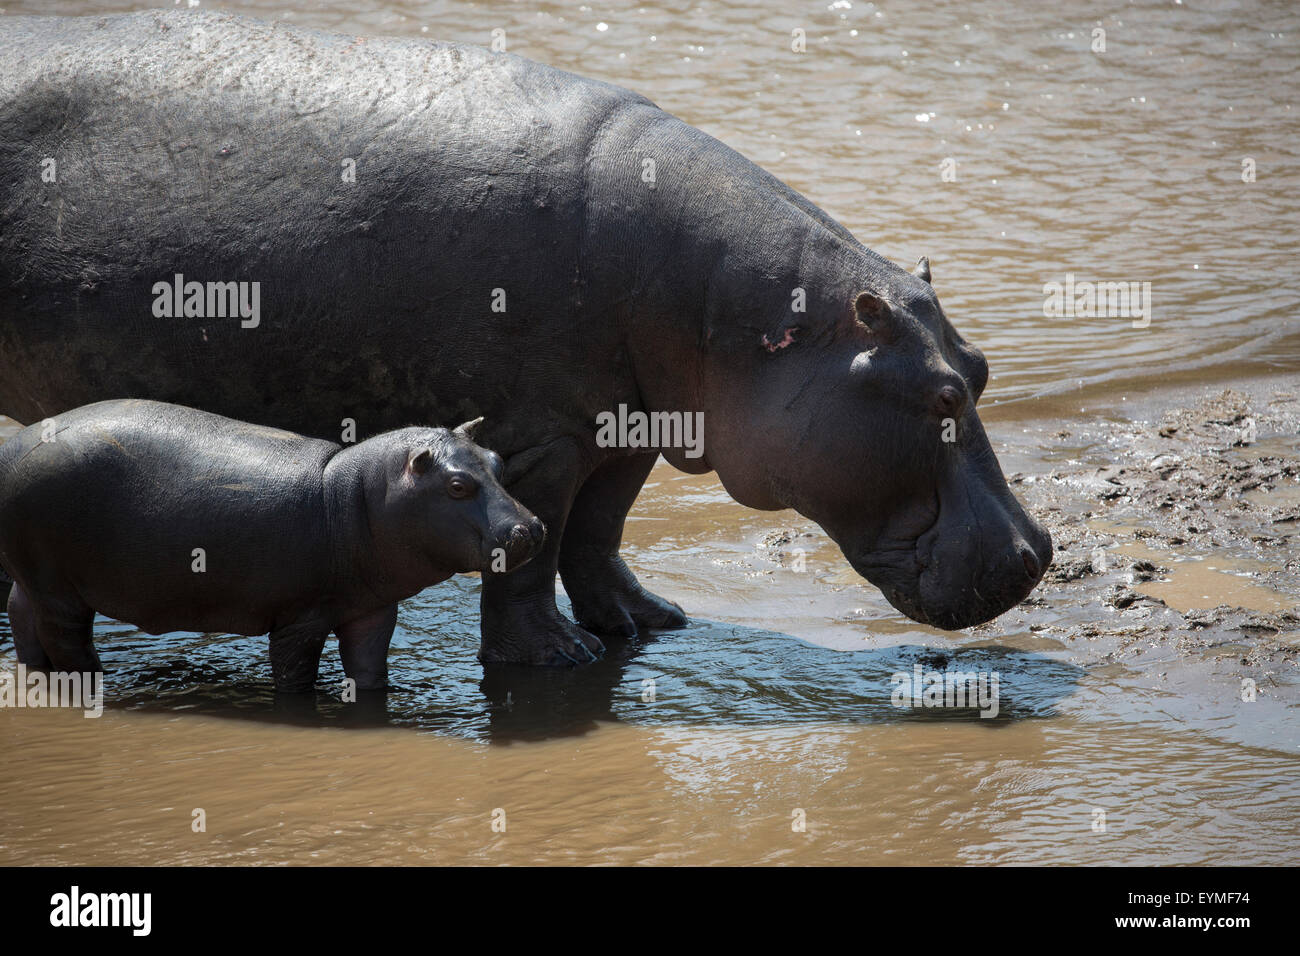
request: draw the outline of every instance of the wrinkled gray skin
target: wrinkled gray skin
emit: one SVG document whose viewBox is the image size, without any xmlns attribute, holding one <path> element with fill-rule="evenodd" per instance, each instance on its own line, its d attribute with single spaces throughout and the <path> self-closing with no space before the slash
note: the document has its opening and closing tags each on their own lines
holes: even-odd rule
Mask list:
<svg viewBox="0 0 1300 956">
<path fill-rule="evenodd" d="M 52 423 L 31 425 L 0 447 L 0 563 L 15 580 L 7 608 L 21 662 L 56 671 L 100 671 L 91 636 L 95 611 L 156 634 L 177 630 L 270 635 L 272 670 L 278 691 L 303 691 L 313 687 L 325 638 L 336 632 L 345 673 L 364 690 L 386 686 L 388 649 L 400 601 L 459 572 L 514 569 L 535 555 L 546 535 L 541 522 L 506 493 L 497 480 L 502 460 L 469 439 L 467 429 L 404 428 L 345 447 L 180 406 L 133 399 L 98 403 L 61 414 Z M 204 570 L 196 571 L 194 549 L 203 549 Z"/>
<path fill-rule="evenodd" d="M 680 608 L 643 590 L 618 555 L 624 519 L 657 456 L 651 449 L 597 447 L 597 414 L 619 408 L 704 413 L 704 456 L 664 447 L 668 461 L 689 473 L 714 470 L 735 500 L 758 509 L 794 508 L 824 527 L 854 566 L 908 616 L 950 629 L 991 619 L 1028 595 L 1050 562 L 1051 541 L 1011 495 L 975 412 L 988 365 L 945 318 L 924 265 L 911 274 L 880 258 L 803 197 L 722 144 L 629 91 L 467 45 L 335 36 L 216 14 L 153 12 L 82 20 L 0 17 L 0 411 L 26 423 L 105 396 L 155 397 L 329 438 L 351 417 L 364 435 L 412 421 L 447 423 L 486 415 L 484 441 L 507 458 L 505 485 L 552 530 L 541 556 L 518 573 L 484 579 L 481 660 L 555 664 L 597 656 L 603 635 L 684 624 Z M 260 281 L 260 325 L 245 329 L 236 317 L 155 318 L 153 285 L 178 273 L 193 281 Z M 553 591 L 558 568 L 581 628 L 558 614 Z M 43 159 L 57 160 L 57 182 L 42 181 Z M 955 420 L 955 442 L 942 441 L 944 418 Z M 806 295 L 806 311 L 791 311 L 796 288 Z"/>
</svg>

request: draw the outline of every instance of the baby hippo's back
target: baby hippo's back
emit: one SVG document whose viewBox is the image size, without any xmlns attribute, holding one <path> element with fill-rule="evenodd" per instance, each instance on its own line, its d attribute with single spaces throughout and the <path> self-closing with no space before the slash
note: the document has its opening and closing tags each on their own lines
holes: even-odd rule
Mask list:
<svg viewBox="0 0 1300 956">
<path fill-rule="evenodd" d="M 273 616 L 293 611 L 284 604 L 304 601 L 329 575 L 322 474 L 337 445 L 180 406 L 136 400 L 95 403 L 28 427 L 0 448 L 0 564 L 31 590 L 71 594 L 107 616 L 131 621 L 147 631 L 207 629 L 259 635 L 274 628 Z"/>
</svg>

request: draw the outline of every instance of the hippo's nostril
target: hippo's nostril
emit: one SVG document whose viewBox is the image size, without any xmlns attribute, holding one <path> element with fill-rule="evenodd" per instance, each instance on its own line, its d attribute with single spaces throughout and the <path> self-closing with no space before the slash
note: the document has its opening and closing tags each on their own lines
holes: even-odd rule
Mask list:
<svg viewBox="0 0 1300 956">
<path fill-rule="evenodd" d="M 1026 572 L 1031 579 L 1038 580 L 1041 574 L 1041 566 L 1037 557 L 1030 548 L 1026 547 L 1021 549 L 1021 554 L 1022 562 Z"/>
<path fill-rule="evenodd" d="M 539 548 L 544 537 L 544 526 L 534 518 L 526 522 L 520 522 L 510 527 L 507 537 L 507 548 L 512 557 L 521 561 L 535 554 Z"/>
<path fill-rule="evenodd" d="M 531 535 L 529 525 L 520 522 L 513 525 L 502 535 L 498 539 L 498 547 L 502 549 L 507 557 L 511 569 L 532 558 L 536 554 L 537 548 Z"/>
</svg>

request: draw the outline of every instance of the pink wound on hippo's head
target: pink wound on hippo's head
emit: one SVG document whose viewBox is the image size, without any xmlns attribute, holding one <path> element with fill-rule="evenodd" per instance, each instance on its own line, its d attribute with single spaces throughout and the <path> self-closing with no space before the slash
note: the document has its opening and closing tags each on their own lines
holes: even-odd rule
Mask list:
<svg viewBox="0 0 1300 956">
<path fill-rule="evenodd" d="M 782 337 L 778 340 L 772 341 L 766 333 L 762 337 L 762 345 L 769 353 L 773 353 L 781 349 L 783 349 L 793 344 L 795 340 L 795 333 L 801 330 L 799 326 L 792 326 L 784 329 Z"/>
</svg>

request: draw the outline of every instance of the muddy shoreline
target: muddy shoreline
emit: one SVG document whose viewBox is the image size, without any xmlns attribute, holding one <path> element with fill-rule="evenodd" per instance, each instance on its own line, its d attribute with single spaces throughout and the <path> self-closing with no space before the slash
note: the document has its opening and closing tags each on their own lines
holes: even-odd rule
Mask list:
<svg viewBox="0 0 1300 956">
<path fill-rule="evenodd" d="M 1259 695 L 1278 695 L 1296 701 L 1300 682 L 1300 383 L 1263 380 L 1234 386 L 1178 390 L 1154 406 L 1138 407 L 1132 420 L 1067 423 L 1050 436 L 1060 463 L 1047 472 L 1008 474 L 1014 489 L 1052 532 L 1057 554 L 1043 586 L 1014 613 L 1034 632 L 1059 637 L 1089 662 L 1120 661 L 1168 680 L 1171 661 L 1193 662 L 1241 694 L 1249 679 Z M 983 634 L 1012 626 L 1006 618 L 974 630 Z"/>
</svg>

